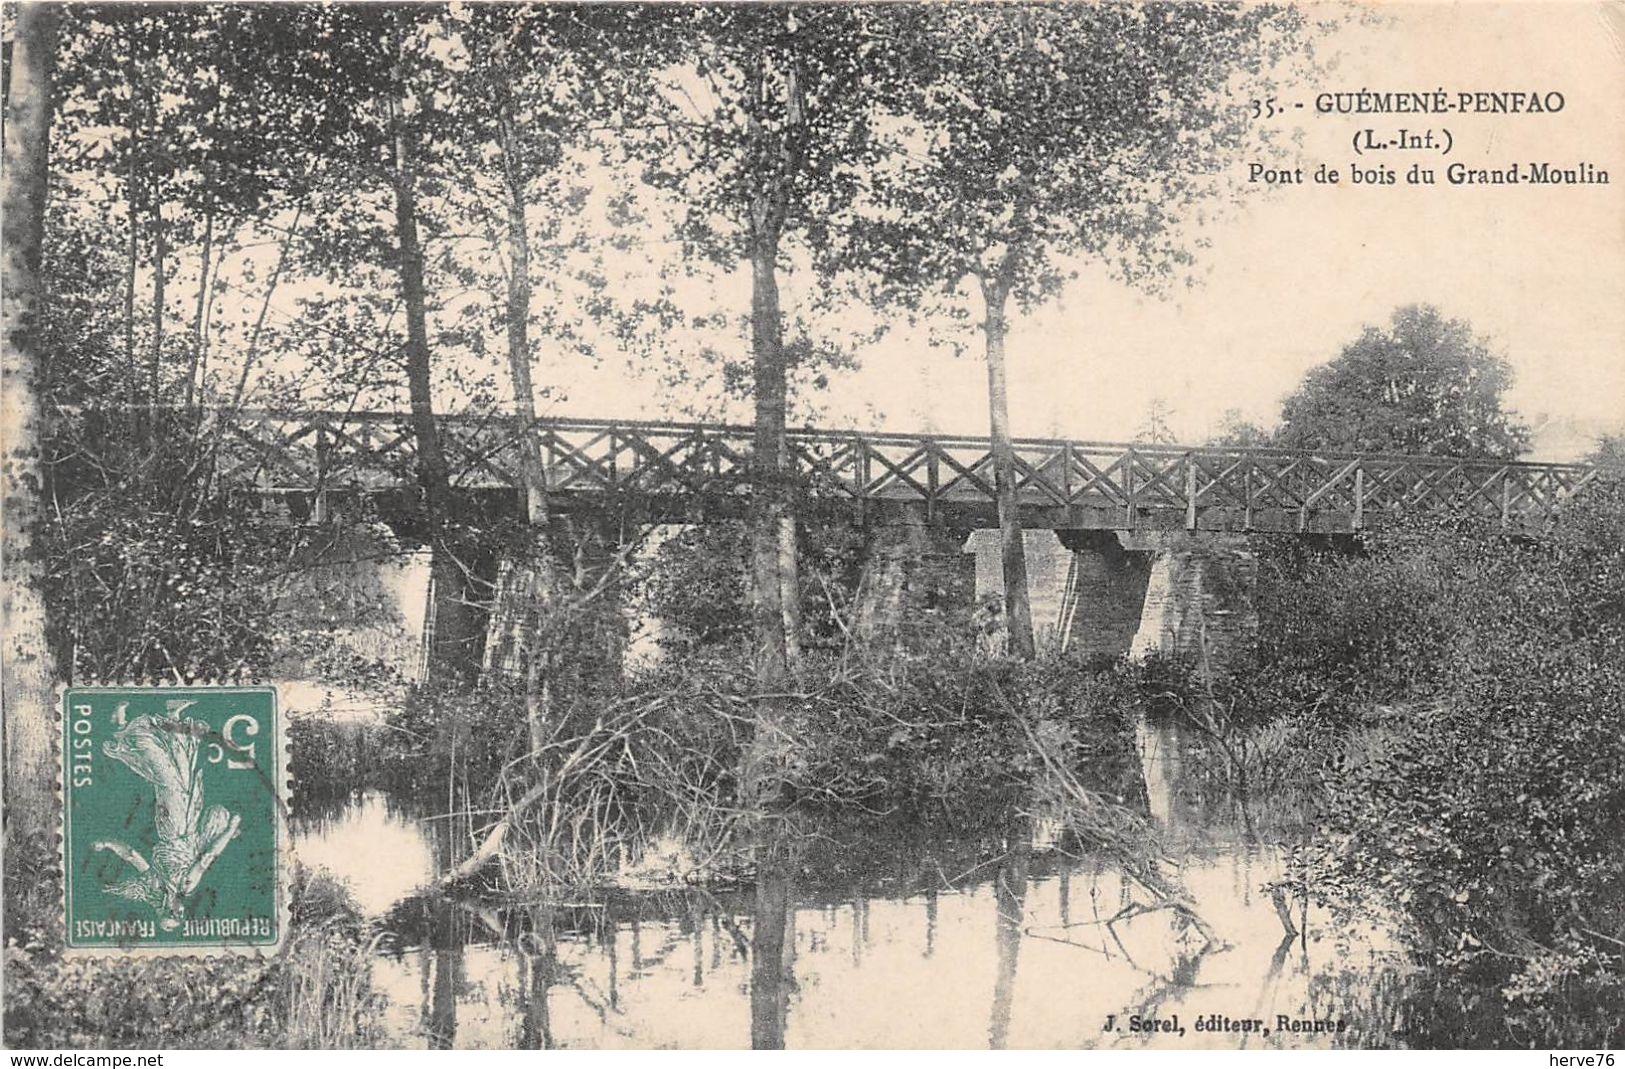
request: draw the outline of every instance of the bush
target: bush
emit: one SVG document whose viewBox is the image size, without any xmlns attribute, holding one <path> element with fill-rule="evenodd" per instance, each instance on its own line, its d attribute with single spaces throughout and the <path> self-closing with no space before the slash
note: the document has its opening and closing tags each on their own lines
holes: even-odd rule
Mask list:
<svg viewBox="0 0 1625 1069">
<path fill-rule="evenodd" d="M 284 1047 L 377 1047 L 388 1043 L 379 1023 L 382 1000 L 372 989 L 373 944 L 367 940 L 349 892 L 326 875 L 299 872 L 291 889 L 292 928 L 284 952 L 276 958 L 64 958 L 59 929 L 43 917 L 31 918 L 29 941 L 20 941 L 10 920 L 4 956 L 4 1040 L 13 1049 L 78 1048 L 147 1049 L 240 1047 L 256 1039 Z M 8 872 L 32 859 L 40 863 L 33 871 L 52 871 L 43 858 L 8 857 Z"/>
<path fill-rule="evenodd" d="M 1615 484 L 1577 501 L 1546 539 L 1516 540 L 1481 531 L 1375 543 L 1365 560 L 1309 561 L 1294 573 L 1279 572 L 1278 597 L 1301 608 L 1280 618 L 1264 655 L 1281 659 L 1300 699 L 1312 698 L 1321 737 L 1343 738 L 1339 758 L 1322 769 L 1321 817 L 1311 857 L 1317 892 L 1343 903 L 1385 902 L 1402 909 L 1421 974 L 1410 1019 L 1418 1042 L 1461 1046 L 1494 1036 L 1528 1046 L 1617 1045 L 1625 1035 L 1625 856 L 1619 846 L 1625 820 L 1625 496 Z"/>
<path fill-rule="evenodd" d="M 928 822 L 951 821 L 960 828 L 1003 822 L 1009 810 L 1025 801 L 1044 762 L 1017 721 L 1023 719 L 1035 729 L 1042 725 L 1046 747 L 1089 783 L 1114 796 L 1137 794 L 1138 772 L 1132 741 L 1133 694 L 1109 674 L 1094 671 L 1074 659 L 1052 658 L 1029 663 L 945 658 L 940 653 L 845 669 L 796 700 L 787 728 L 793 742 L 789 785 L 805 808 L 858 807 Z"/>
<path fill-rule="evenodd" d="M 743 805 L 737 778 L 757 721 L 753 671 L 738 651 L 717 649 L 671 659 L 553 712 L 542 751 L 531 755 L 522 695 L 507 685 L 484 686 L 470 695 L 418 693 L 390 718 L 382 767 L 391 789 L 406 795 L 446 797 L 448 780 L 475 812 L 502 812 L 539 789 L 504 850 L 508 874 L 525 884 L 594 882 L 656 840 L 677 836 L 694 856 L 721 859 L 737 844 L 727 842 Z M 890 653 L 870 658 L 809 658 L 778 705 L 783 803 L 791 810 L 822 819 L 883 817 L 948 828 L 956 835 L 1003 828 L 1014 810 L 1030 805 L 1049 756 L 1089 789 L 1114 799 L 1143 797 L 1131 730 L 1138 697 L 1119 672 L 1057 657 L 1034 663 L 979 659 L 945 646 L 925 653 Z"/>
<path fill-rule="evenodd" d="M 322 804 L 342 801 L 365 789 L 383 785 L 378 770 L 378 756 L 383 748 L 380 737 L 384 729 L 374 722 L 342 721 L 319 714 L 290 718 L 287 729 L 292 781 L 292 806 L 295 814 L 303 814 Z"/>
<path fill-rule="evenodd" d="M 747 601 L 747 574 L 750 549 L 748 527 L 742 523 L 715 523 L 685 527 L 663 541 L 637 579 L 643 610 L 666 624 L 658 642 L 674 655 L 688 655 L 710 648 L 743 646 L 748 640 L 750 617 Z M 805 646 L 830 648 L 840 644 L 853 612 L 852 597 L 857 589 L 867 536 L 863 528 L 840 516 L 826 515 L 798 526 L 798 572 L 801 639 Z"/>
</svg>

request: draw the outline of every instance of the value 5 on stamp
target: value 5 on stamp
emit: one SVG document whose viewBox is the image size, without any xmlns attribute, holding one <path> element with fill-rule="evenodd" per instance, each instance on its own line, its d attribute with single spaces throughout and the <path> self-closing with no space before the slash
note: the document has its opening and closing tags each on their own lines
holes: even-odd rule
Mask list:
<svg viewBox="0 0 1625 1069">
<path fill-rule="evenodd" d="M 197 955 L 276 952 L 286 935 L 286 807 L 281 714 L 272 687 L 79 687 L 63 691 L 63 762 L 66 949 L 80 953 Z"/>
</svg>

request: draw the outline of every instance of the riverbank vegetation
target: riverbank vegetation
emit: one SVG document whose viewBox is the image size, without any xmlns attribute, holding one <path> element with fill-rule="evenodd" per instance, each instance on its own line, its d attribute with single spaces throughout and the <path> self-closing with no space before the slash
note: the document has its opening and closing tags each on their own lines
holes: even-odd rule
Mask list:
<svg viewBox="0 0 1625 1069">
<path fill-rule="evenodd" d="M 1141 673 L 1163 711 L 1194 725 L 1212 753 L 1205 782 L 1220 796 L 1267 804 L 1276 835 L 1293 849 L 1292 893 L 1311 895 L 1353 917 L 1379 905 L 1400 915 L 1415 974 L 1370 988 L 1369 1020 L 1392 1022 L 1405 1043 L 1425 1046 L 1617 1044 L 1625 1037 L 1619 1006 L 1625 1005 L 1625 835 L 1625 485 L 1618 477 L 1619 438 L 1604 437 L 1589 456 L 1598 481 L 1540 534 L 1508 534 L 1487 519 L 1448 526 L 1432 522 L 1332 540 L 1253 538 L 1259 561 L 1257 646 L 1218 686 L 1200 664 L 1147 666 Z M 1229 437 L 1250 444 L 1509 458 L 1526 447 L 1528 428 L 1502 405 L 1510 370 L 1488 340 L 1429 306 L 1398 309 L 1389 328 L 1369 327 L 1285 401 L 1280 428 L 1234 427 Z"/>
<path fill-rule="evenodd" d="M 63 958 L 60 931 L 46 917 L 17 907 L 23 884 L 50 870 L 55 859 L 14 854 L 8 857 L 5 1027 L 8 1046 L 41 1049 L 149 1049 L 258 1047 L 373 1049 L 393 1045 L 378 1015 L 382 1004 L 370 981 L 376 946 L 343 885 L 324 873 L 298 872 L 291 891 L 293 926 L 285 951 L 276 958 Z"/>
<path fill-rule="evenodd" d="M 1417 970 L 1372 1012 L 1402 1023 L 1404 1043 L 1429 1046 L 1471 1045 L 1489 1040 L 1515 1046 L 1619 1043 L 1625 978 L 1625 702 L 1625 493 L 1614 483 L 1573 504 L 1544 538 L 1514 538 L 1491 530 L 1421 527 L 1313 550 L 1293 541 L 1264 545 L 1259 591 L 1260 633 L 1255 655 L 1218 684 L 1164 666 L 1144 677 L 1166 714 L 1184 717 L 1206 741 L 1210 788 L 1272 814 L 1273 830 L 1293 851 L 1291 891 L 1328 903 L 1353 918 L 1378 905 L 1395 911 Z"/>
<path fill-rule="evenodd" d="M 533 747 L 525 722 L 523 685 L 500 681 L 457 696 L 416 690 L 376 728 L 317 720 L 301 725 L 305 753 L 294 769 L 351 791 L 376 787 L 401 798 L 466 799 L 475 814 L 514 812 L 513 833 L 546 828 L 546 853 L 561 867 L 557 887 L 607 880 L 656 840 L 684 842 L 691 857 L 713 859 L 673 878 L 713 879 L 718 847 L 749 853 L 749 839 L 731 834 L 745 810 L 737 773 L 753 726 L 751 668 L 735 646 L 694 660 L 674 659 L 592 688 L 556 710 L 539 747 Z M 785 694 L 781 725 L 787 757 L 782 782 L 782 807 L 813 817 L 885 819 L 973 834 L 1007 822 L 1051 763 L 1119 805 L 1142 795 L 1133 738 L 1136 698 L 1119 668 L 1057 656 L 1030 662 L 976 656 L 971 644 L 946 634 L 929 649 L 809 660 Z M 461 832 L 472 848 L 493 821 L 474 818 Z M 737 859 L 720 868 L 738 872 Z"/>
</svg>

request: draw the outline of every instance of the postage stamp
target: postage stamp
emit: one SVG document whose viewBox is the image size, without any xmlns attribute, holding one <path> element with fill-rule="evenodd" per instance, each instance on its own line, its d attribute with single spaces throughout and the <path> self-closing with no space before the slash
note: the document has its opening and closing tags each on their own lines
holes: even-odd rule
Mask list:
<svg viewBox="0 0 1625 1069">
<path fill-rule="evenodd" d="M 239 953 L 274 954 L 285 938 L 287 922 L 287 806 L 282 717 L 274 688 L 221 686 L 171 687 L 126 686 L 65 688 L 62 708 L 64 900 L 67 951 L 79 953 L 209 955 Z"/>
</svg>

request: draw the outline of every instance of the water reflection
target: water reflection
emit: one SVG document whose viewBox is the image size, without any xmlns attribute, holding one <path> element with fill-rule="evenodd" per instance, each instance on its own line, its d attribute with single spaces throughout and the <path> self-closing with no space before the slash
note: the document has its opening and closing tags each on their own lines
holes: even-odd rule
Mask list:
<svg viewBox="0 0 1625 1069">
<path fill-rule="evenodd" d="M 555 1045 L 551 1029 L 548 1005 L 557 962 L 556 939 L 551 906 L 539 906 L 529 910 L 529 928 L 516 942 L 521 964 L 521 987 L 517 998 L 523 1010 L 518 1046 L 522 1049 L 552 1049 Z"/>
<path fill-rule="evenodd" d="M 1150 815 L 1164 828 L 1174 832 L 1186 825 L 1186 804 L 1181 793 L 1184 782 L 1184 741 L 1178 724 L 1165 717 L 1141 715 L 1136 724 L 1136 742 Z"/>
<path fill-rule="evenodd" d="M 691 913 L 713 907 L 697 897 L 662 918 L 645 914 L 638 922 L 643 935 L 690 942 L 686 953 L 644 959 L 636 975 L 629 965 L 630 917 L 615 916 L 601 929 L 580 917 L 558 931 L 552 955 L 544 934 L 460 946 L 445 943 L 385 959 L 378 967 L 394 1002 L 424 983 L 431 985 L 434 1011 L 422 1026 L 402 1028 L 403 1038 L 462 1046 L 841 1046 L 1067 1046 L 1153 1043 L 1165 1037 L 1098 1034 L 1109 1013 L 1223 1013 L 1232 1016 L 1306 1013 L 1308 985 L 1319 959 L 1333 960 L 1342 953 L 1320 941 L 1310 943 L 1315 959 L 1276 936 L 1259 955 L 1255 938 L 1221 954 L 1154 953 L 1173 934 L 1153 931 L 1147 917 L 1123 934 L 1135 955 L 1133 963 L 1112 945 L 1060 927 L 1058 886 L 1052 875 L 1030 879 L 1023 893 L 1019 866 L 1011 865 L 1000 882 L 938 895 L 939 925 L 930 957 L 918 921 L 925 913 L 925 897 L 869 901 L 871 942 L 859 963 L 851 959 L 856 912 L 850 905 L 796 904 L 742 949 L 713 924 L 693 925 Z M 733 900 L 708 918 L 735 927 L 758 921 L 749 903 Z M 1273 917 L 1265 914 L 1254 927 L 1268 933 Z M 618 987 L 616 1006 L 602 995 Z"/>
<path fill-rule="evenodd" d="M 372 791 L 290 821 L 296 860 L 312 869 L 325 869 L 346 878 L 359 907 L 368 915 L 379 915 L 426 882 L 435 870 L 435 838 L 430 828 L 392 804 L 382 792 Z"/>
<path fill-rule="evenodd" d="M 789 849 L 778 831 L 768 832 L 769 841 L 757 844 L 759 852 L 752 931 L 750 992 L 751 1012 L 751 1045 L 753 1049 L 784 1049 L 795 952 L 795 912 L 792 907 Z M 854 938 L 853 944 L 856 948 L 861 940 Z"/>
<path fill-rule="evenodd" d="M 424 1030 L 430 1049 L 452 1049 L 456 1039 L 457 1025 L 457 998 L 464 968 L 464 946 L 469 941 L 464 922 L 453 902 L 442 896 L 427 900 L 431 914 L 428 946 L 433 949 L 428 966 L 433 976 L 431 996 L 424 1013 Z M 449 820 L 435 823 L 435 876 L 455 867 L 455 845 Z"/>
<path fill-rule="evenodd" d="M 1021 936 L 1026 916 L 1026 898 L 1031 847 L 1031 831 L 1027 821 L 1016 821 L 1012 827 L 1006 845 L 1006 853 L 998 868 L 994 881 L 995 937 L 997 959 L 988 1042 L 990 1049 L 1001 1050 L 1007 1046 Z"/>
<path fill-rule="evenodd" d="M 1216 948 L 1167 909 L 1109 923 L 1140 892 L 1108 857 L 1032 847 L 1032 829 L 1013 829 L 1004 843 L 952 844 L 987 861 L 969 863 L 942 843 L 935 854 L 904 838 L 888 850 L 835 852 L 845 863 L 794 855 L 785 845 L 768 855 L 755 887 L 605 893 L 588 902 L 488 904 L 411 896 L 443 860 L 436 837 L 375 799 L 363 799 L 337 818 L 299 828 L 297 847 L 346 878 L 388 937 L 374 979 L 388 1000 L 387 1025 L 403 1044 L 467 1048 L 970 1047 L 1298 1047 L 1331 1043 L 1325 1036 L 1195 1031 L 1199 1016 L 1263 1019 L 1336 1015 L 1350 987 L 1382 964 L 1385 944 L 1379 932 L 1334 927 L 1328 918 L 1308 909 L 1300 938 L 1286 940 L 1266 883 L 1281 872 L 1275 852 L 1234 839 L 1187 847 L 1182 872 L 1192 900 L 1221 943 Z M 1178 1020 L 1186 1034 L 1130 1032 L 1125 1023 L 1131 1014 Z M 388 836 L 398 849 L 386 862 L 368 845 Z"/>
</svg>

